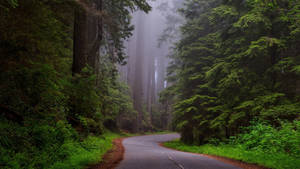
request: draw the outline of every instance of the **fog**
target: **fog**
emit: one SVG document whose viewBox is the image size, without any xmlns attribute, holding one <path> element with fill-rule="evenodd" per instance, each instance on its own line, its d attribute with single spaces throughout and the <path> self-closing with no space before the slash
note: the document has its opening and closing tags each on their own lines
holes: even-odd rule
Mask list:
<svg viewBox="0 0 300 169">
<path fill-rule="evenodd" d="M 165 38 L 172 34 L 174 35 L 174 32 L 170 32 L 170 30 L 174 30 L 175 26 L 170 23 L 170 16 L 177 16 L 176 12 L 175 12 L 170 9 L 174 9 L 174 3 L 178 3 L 178 0 L 161 0 L 157 1 L 151 1 L 152 11 L 147 14 L 143 12 L 139 11 L 132 14 L 132 23 L 135 29 L 134 29 L 132 37 L 125 43 L 126 49 L 126 53 L 129 57 L 126 59 L 127 65 L 120 67 L 121 79 L 129 85 L 134 103 L 134 107 L 139 114 L 138 121 L 150 121 L 150 124 L 153 124 L 153 112 L 160 113 L 161 106 L 158 101 L 159 99 L 159 93 L 168 86 L 168 82 L 166 80 L 166 72 L 169 60 L 167 56 L 171 54 L 172 38 Z M 145 117 L 145 112 L 149 113 L 149 118 Z M 170 122 L 170 119 L 166 120 Z"/>
</svg>

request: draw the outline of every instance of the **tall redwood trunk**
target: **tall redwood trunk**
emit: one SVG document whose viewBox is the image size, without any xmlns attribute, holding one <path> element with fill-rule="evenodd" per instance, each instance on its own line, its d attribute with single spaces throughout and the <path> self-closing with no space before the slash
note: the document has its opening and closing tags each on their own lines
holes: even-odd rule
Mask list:
<svg viewBox="0 0 300 169">
<path fill-rule="evenodd" d="M 147 112 L 151 113 L 150 114 L 150 121 L 152 125 L 153 123 L 153 112 L 152 107 L 155 102 L 155 94 L 156 96 L 155 89 L 155 57 L 152 53 L 152 55 L 148 55 L 148 60 L 147 58 L 148 64 L 147 69 L 148 73 L 146 81 L 147 87 L 147 93 L 146 97 L 147 107 Z"/>
<path fill-rule="evenodd" d="M 134 81 L 133 96 L 135 110 L 139 111 L 138 112 L 138 129 L 139 131 L 143 131 L 143 122 L 144 118 L 143 113 L 143 106 L 144 102 L 143 101 L 143 97 L 144 93 L 143 92 L 143 75 L 144 69 L 143 71 L 144 65 L 144 20 L 143 13 L 140 12 L 138 18 L 138 27 L 137 40 L 136 59 L 135 77 Z"/>
<path fill-rule="evenodd" d="M 88 16 L 86 11 L 82 8 L 80 8 L 78 7 L 75 11 L 74 30 L 74 34 L 73 61 L 72 70 L 73 74 L 80 73 L 81 73 L 81 71 L 86 65 L 87 52 L 88 42 L 88 35 L 87 22 Z"/>
<path fill-rule="evenodd" d="M 82 69 L 88 65 L 92 68 L 96 73 L 98 69 L 99 55 L 99 51 L 102 39 L 102 33 L 103 35 L 102 26 L 102 17 L 98 15 L 95 11 L 102 11 L 102 0 L 95 0 L 89 3 L 85 2 L 86 7 L 79 7 L 75 9 L 74 33 L 74 49 L 72 70 L 73 74 L 81 73 Z"/>
</svg>

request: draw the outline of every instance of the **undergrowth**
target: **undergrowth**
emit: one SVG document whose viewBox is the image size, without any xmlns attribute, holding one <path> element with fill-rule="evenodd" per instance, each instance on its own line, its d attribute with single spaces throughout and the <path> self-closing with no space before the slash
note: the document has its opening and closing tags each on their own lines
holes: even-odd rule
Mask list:
<svg viewBox="0 0 300 169">
<path fill-rule="evenodd" d="M 256 123 L 249 127 L 244 128 L 245 132 L 224 142 L 222 142 L 215 140 L 211 141 L 209 144 L 201 145 L 191 145 L 185 144 L 179 140 L 172 141 L 164 143 L 165 146 L 171 148 L 176 149 L 182 151 L 205 154 L 214 155 L 220 156 L 242 161 L 249 163 L 258 164 L 269 168 L 280 169 L 299 169 L 300 163 L 300 124 L 298 120 L 293 123 L 282 123 L 281 127 L 277 128 L 272 127 L 269 125 L 261 123 Z"/>
<path fill-rule="evenodd" d="M 107 132 L 100 136 L 96 136 L 80 137 L 71 127 L 71 126 L 61 121 L 57 122 L 55 127 L 45 124 L 23 127 L 14 123 L 7 121 L 6 122 L 2 119 L 0 127 L 0 168 L 11 169 L 80 169 L 86 167 L 87 165 L 97 163 L 101 161 L 103 156 L 108 150 L 112 148 L 112 140 L 123 135 L 115 133 Z"/>
</svg>

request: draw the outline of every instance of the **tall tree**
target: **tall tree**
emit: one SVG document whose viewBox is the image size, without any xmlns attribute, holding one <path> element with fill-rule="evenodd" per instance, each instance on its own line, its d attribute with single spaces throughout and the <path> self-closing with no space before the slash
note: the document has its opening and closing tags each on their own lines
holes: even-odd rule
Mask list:
<svg viewBox="0 0 300 169">
<path fill-rule="evenodd" d="M 100 48 L 103 39 L 105 41 L 107 51 L 102 51 L 102 53 L 108 52 L 112 61 L 122 63 L 124 58 L 124 51 L 123 40 L 130 37 L 133 27 L 130 26 L 130 12 L 140 9 L 145 12 L 148 12 L 151 8 L 148 3 L 144 0 L 132 1 L 127 0 L 126 2 L 119 0 L 115 1 L 103 0 L 78 0 L 78 6 L 75 10 L 74 35 L 74 50 L 73 73 L 80 73 L 85 66 L 89 66 L 95 70 L 93 71 L 97 71 L 97 65 L 99 60 Z"/>
<path fill-rule="evenodd" d="M 134 78 L 135 76 L 134 84 L 134 88 L 133 97 L 135 109 L 139 112 L 138 121 L 139 122 L 138 127 L 140 131 L 143 131 L 143 122 L 144 118 L 143 114 L 144 112 L 143 107 L 144 103 L 144 99 L 143 99 L 145 94 L 143 89 L 144 89 L 143 83 L 144 69 L 144 43 L 145 39 L 144 38 L 145 34 L 144 27 L 145 22 L 143 13 L 138 14 L 138 24 L 137 41 L 136 56 L 135 73 Z"/>
</svg>

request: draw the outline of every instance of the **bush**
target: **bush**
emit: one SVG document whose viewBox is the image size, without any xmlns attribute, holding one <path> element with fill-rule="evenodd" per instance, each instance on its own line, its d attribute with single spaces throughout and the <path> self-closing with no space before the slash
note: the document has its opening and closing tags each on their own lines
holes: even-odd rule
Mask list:
<svg viewBox="0 0 300 169">
<path fill-rule="evenodd" d="M 231 140 L 231 143 L 238 144 L 247 150 L 259 150 L 264 152 L 277 153 L 285 153 L 295 157 L 300 157 L 300 121 L 295 121 L 292 123 L 288 123 L 282 122 L 280 127 L 276 128 L 264 123 L 255 123 L 250 126 L 245 128 L 245 133 L 238 135 L 235 139 L 234 136 Z"/>
<path fill-rule="evenodd" d="M 27 126 L 23 126 L 13 122 L 9 121 L 4 118 L 0 116 L 0 135 L 1 133 L 0 142 L 0 166 L 7 168 L 19 169 L 20 168 L 46 168 L 58 160 L 61 160 L 61 157 L 57 153 L 66 142 L 71 141 L 75 142 L 77 139 L 76 133 L 67 123 L 62 121 L 58 121 L 54 127 L 50 125 L 45 123 L 33 123 L 29 124 L 27 120 L 25 122 Z"/>
</svg>

